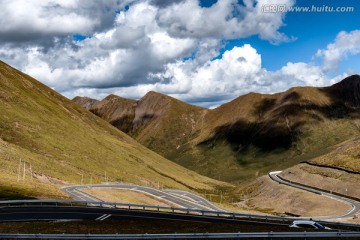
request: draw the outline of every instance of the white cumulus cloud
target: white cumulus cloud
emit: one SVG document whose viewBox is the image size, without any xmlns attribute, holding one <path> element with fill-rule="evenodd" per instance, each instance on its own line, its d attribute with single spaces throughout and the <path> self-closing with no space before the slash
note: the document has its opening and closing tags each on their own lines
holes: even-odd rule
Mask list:
<svg viewBox="0 0 360 240">
<path fill-rule="evenodd" d="M 229 40 L 246 38 L 253 35 L 277 45 L 294 39 L 279 31 L 284 24 L 285 13 L 275 13 L 267 14 L 262 12 L 262 5 L 272 3 L 294 5 L 294 0 L 220 0 L 209 7 L 201 7 L 197 0 L 98 0 L 94 1 L 84 0 L 0 0 L 1 17 L 0 22 L 0 59 L 33 76 L 68 97 L 83 95 L 95 98 L 102 98 L 112 93 L 131 98 L 138 98 L 151 90 L 163 92 L 186 101 L 204 106 L 214 106 L 250 91 L 269 93 L 284 90 L 291 86 L 306 85 L 326 85 L 339 79 L 326 77 L 326 71 L 335 67 L 346 56 L 359 53 L 359 31 L 340 33 L 333 43 L 329 44 L 326 49 L 318 51 L 317 56 L 324 59 L 324 67 L 308 63 L 288 63 L 277 71 L 269 71 L 262 66 L 260 54 L 249 44 L 235 47 L 220 54 L 225 42 Z"/>
<path fill-rule="evenodd" d="M 331 43 L 327 45 L 326 49 L 318 50 L 317 56 L 323 58 L 324 61 L 323 66 L 325 71 L 337 70 L 339 66 L 340 61 L 349 56 L 359 54 L 360 52 L 360 30 L 353 30 L 355 31 L 347 32 L 343 31 L 338 34 L 335 40 Z"/>
</svg>

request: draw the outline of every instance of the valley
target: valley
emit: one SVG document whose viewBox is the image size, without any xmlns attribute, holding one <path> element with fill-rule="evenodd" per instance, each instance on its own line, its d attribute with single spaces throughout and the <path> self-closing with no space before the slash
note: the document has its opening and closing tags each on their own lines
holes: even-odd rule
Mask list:
<svg viewBox="0 0 360 240">
<path fill-rule="evenodd" d="M 182 189 L 210 189 L 232 185 L 205 177 L 169 161 L 138 143 L 133 139 L 101 119 L 32 78 L 1 62 L 0 63 L 0 161 L 3 170 L 0 179 L 0 199 L 15 198 L 68 198 L 57 188 L 61 185 L 87 183 L 99 183 L 107 181 L 124 181 L 155 186 L 160 183 L 166 187 Z"/>
<path fill-rule="evenodd" d="M 78 97 L 71 101 L 26 75 L 1 62 L 0 70 L 1 84 L 1 125 L 0 158 L 4 172 L 0 178 L 1 199 L 51 198 L 69 199 L 68 195 L 60 190 L 61 186 L 127 182 L 150 187 L 191 191 L 215 202 L 219 207 L 233 211 L 278 215 L 315 216 L 320 214 L 335 215 L 348 211 L 348 205 L 328 198 L 323 206 L 324 198 L 272 182 L 266 175 L 269 171 L 284 170 L 280 175 L 285 179 L 356 198 L 360 195 L 357 191 L 358 158 L 359 112 L 358 93 L 351 90 L 358 86 L 360 77 L 352 76 L 328 88 L 294 88 L 282 93 L 270 95 L 251 93 L 240 97 L 215 109 L 207 109 L 187 104 L 171 97 L 151 91 L 138 101 L 111 95 L 100 101 L 84 97 Z M 130 191 L 121 193 L 116 191 L 88 190 L 100 199 L 140 203 L 169 204 Z M 144 199 L 139 202 L 135 199 Z"/>
</svg>

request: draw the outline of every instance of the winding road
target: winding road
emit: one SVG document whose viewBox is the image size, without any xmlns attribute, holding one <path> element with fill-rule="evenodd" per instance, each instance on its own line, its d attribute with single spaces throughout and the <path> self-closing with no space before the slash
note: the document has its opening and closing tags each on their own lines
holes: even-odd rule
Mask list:
<svg viewBox="0 0 360 240">
<path fill-rule="evenodd" d="M 271 172 L 270 171 L 269 176 L 272 180 L 277 182 L 281 184 L 287 185 L 292 187 L 304 190 L 310 192 L 328 197 L 336 200 L 350 204 L 352 207 L 352 209 L 346 213 L 342 214 L 343 215 L 325 216 L 317 217 L 315 218 L 322 219 L 345 218 L 349 218 L 352 217 L 358 213 L 359 213 L 360 209 L 360 202 L 352 199 L 330 193 L 323 191 L 311 188 L 312 187 L 305 186 L 292 182 L 286 180 L 278 176 L 281 172 L 282 171 L 274 171 L 276 172 Z"/>
<path fill-rule="evenodd" d="M 165 201 L 176 206 L 184 208 L 203 210 L 212 211 L 220 211 L 224 212 L 224 210 L 216 206 L 212 203 L 206 199 L 196 194 L 184 191 L 167 189 L 163 190 L 131 184 L 125 183 L 116 183 L 112 184 L 86 185 L 80 185 L 74 186 L 64 187 L 61 189 L 68 194 L 73 198 L 77 200 L 92 201 L 101 202 L 102 200 L 96 197 L 82 191 L 83 189 L 100 188 L 104 188 L 121 189 L 134 191 L 141 192 L 154 197 Z"/>
<path fill-rule="evenodd" d="M 140 192 L 165 201 L 178 207 L 192 209 L 211 211 L 220 211 L 225 212 L 227 211 L 218 207 L 208 200 L 196 194 L 189 192 L 180 190 L 166 189 L 162 190 L 149 187 L 142 186 L 126 183 L 111 183 L 113 184 L 82 185 L 63 187 L 62 189 L 74 199 L 93 202 L 103 202 L 103 200 L 96 197 L 83 191 L 84 189 L 99 188 L 106 188 L 130 190 Z M 273 181 L 296 188 L 317 194 L 347 203 L 352 206 L 351 210 L 341 215 L 323 216 L 315 216 L 312 218 L 321 219 L 348 218 L 352 217 L 360 212 L 360 202 L 346 197 L 330 193 L 292 182 L 286 180 L 278 176 L 282 171 L 277 171 L 275 172 L 270 172 L 269 176 Z"/>
</svg>

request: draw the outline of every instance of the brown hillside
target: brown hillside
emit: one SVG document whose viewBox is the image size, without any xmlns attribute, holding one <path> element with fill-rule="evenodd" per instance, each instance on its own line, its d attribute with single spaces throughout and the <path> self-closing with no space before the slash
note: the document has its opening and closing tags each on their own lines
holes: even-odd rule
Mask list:
<svg viewBox="0 0 360 240">
<path fill-rule="evenodd" d="M 144 145 L 180 164 L 203 174 L 227 181 L 241 181 L 259 176 L 274 168 L 281 169 L 291 166 L 309 157 L 321 154 L 329 147 L 356 136 L 360 133 L 356 123 L 360 116 L 359 103 L 360 95 L 359 90 L 360 76 L 354 75 L 332 86 L 323 88 L 307 87 L 295 87 L 281 93 L 273 94 L 264 94 L 250 93 L 240 97 L 213 110 L 202 109 L 179 101 L 161 94 L 150 92 L 140 100 L 136 106 L 135 115 L 132 125 L 133 132 L 128 132 Z"/>
<path fill-rule="evenodd" d="M 76 103 L 82 106 L 88 110 L 90 110 L 94 104 L 98 102 L 98 100 L 89 98 L 87 97 L 76 97 L 72 100 Z"/>
<path fill-rule="evenodd" d="M 190 105 L 168 96 L 154 92 L 149 92 L 144 97 L 137 101 L 123 98 L 113 95 L 111 95 L 93 105 L 89 110 L 95 114 L 101 117 L 119 129 L 130 135 L 146 146 L 165 156 L 172 152 L 193 138 L 202 123 L 203 117 L 208 110 L 196 106 Z M 82 98 L 83 100 L 79 105 L 86 106 L 90 104 L 86 101 L 90 98 Z M 81 98 L 77 97 L 73 100 Z"/>
<path fill-rule="evenodd" d="M 161 185 L 165 187 L 189 189 L 203 189 L 216 187 L 223 184 L 217 181 L 201 176 L 174 163 L 149 150 L 124 133 L 115 128 L 105 121 L 27 75 L 0 61 L 0 163 L 2 168 L 0 176 L 0 198 L 22 198 L 37 197 L 56 198 L 64 196 L 57 187 L 64 184 L 99 183 L 103 182 L 105 176 L 111 181 L 123 181 L 156 186 Z M 21 178 L 18 179 L 20 159 L 25 165 L 25 175 L 21 171 Z"/>
</svg>

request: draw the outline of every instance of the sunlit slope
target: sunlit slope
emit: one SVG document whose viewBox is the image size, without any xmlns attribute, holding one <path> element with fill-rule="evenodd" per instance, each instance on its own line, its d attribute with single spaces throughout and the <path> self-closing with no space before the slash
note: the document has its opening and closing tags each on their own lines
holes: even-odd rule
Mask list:
<svg viewBox="0 0 360 240">
<path fill-rule="evenodd" d="M 32 78 L 16 70 L 2 62 L 0 62 L 0 154 L 0 161 L 4 174 L 0 174 L 0 187 L 14 189 L 19 188 L 18 195 L 33 196 L 49 196 L 51 191 L 41 191 L 45 189 L 40 182 L 46 183 L 57 195 L 61 194 L 49 186 L 53 184 L 76 183 L 99 183 L 105 181 L 105 176 L 111 181 L 122 181 L 177 188 L 210 188 L 216 186 L 220 183 L 197 174 L 167 160 L 144 147 L 111 125 Z M 25 169 L 25 180 L 17 181 L 19 161 L 20 158 L 27 162 Z M 25 185 L 30 184 L 30 162 L 32 167 L 34 185 L 38 183 L 39 191 L 26 191 Z"/>
<path fill-rule="evenodd" d="M 209 110 L 182 102 L 174 98 L 153 91 L 148 93 L 138 101 L 124 98 L 114 95 L 110 95 L 100 101 L 96 102 L 92 99 L 85 97 L 75 97 L 73 101 L 88 109 L 92 112 L 110 123 L 114 126 L 131 136 L 145 146 L 166 157 L 170 155 L 179 148 L 197 136 L 203 124 L 203 120 L 205 115 Z"/>
<path fill-rule="evenodd" d="M 356 172 L 360 172 L 360 139 L 359 137 L 347 141 L 333 147 L 329 153 L 323 155 L 313 159 L 309 160 L 308 162 L 319 165 L 324 166 L 332 167 Z M 358 126 L 360 129 L 360 121 Z"/>
<path fill-rule="evenodd" d="M 304 87 L 292 88 L 285 92 L 271 95 L 265 94 L 249 93 L 208 112 L 205 119 L 205 124 L 197 137 L 173 154 L 169 158 L 182 165 L 195 170 L 202 174 L 226 181 L 246 181 L 265 174 L 269 171 L 276 169 L 284 169 L 300 162 L 326 153 L 329 147 L 356 136 L 360 135 L 359 122 L 360 77 L 355 75 L 345 79 L 339 83 L 326 88 Z"/>
</svg>

